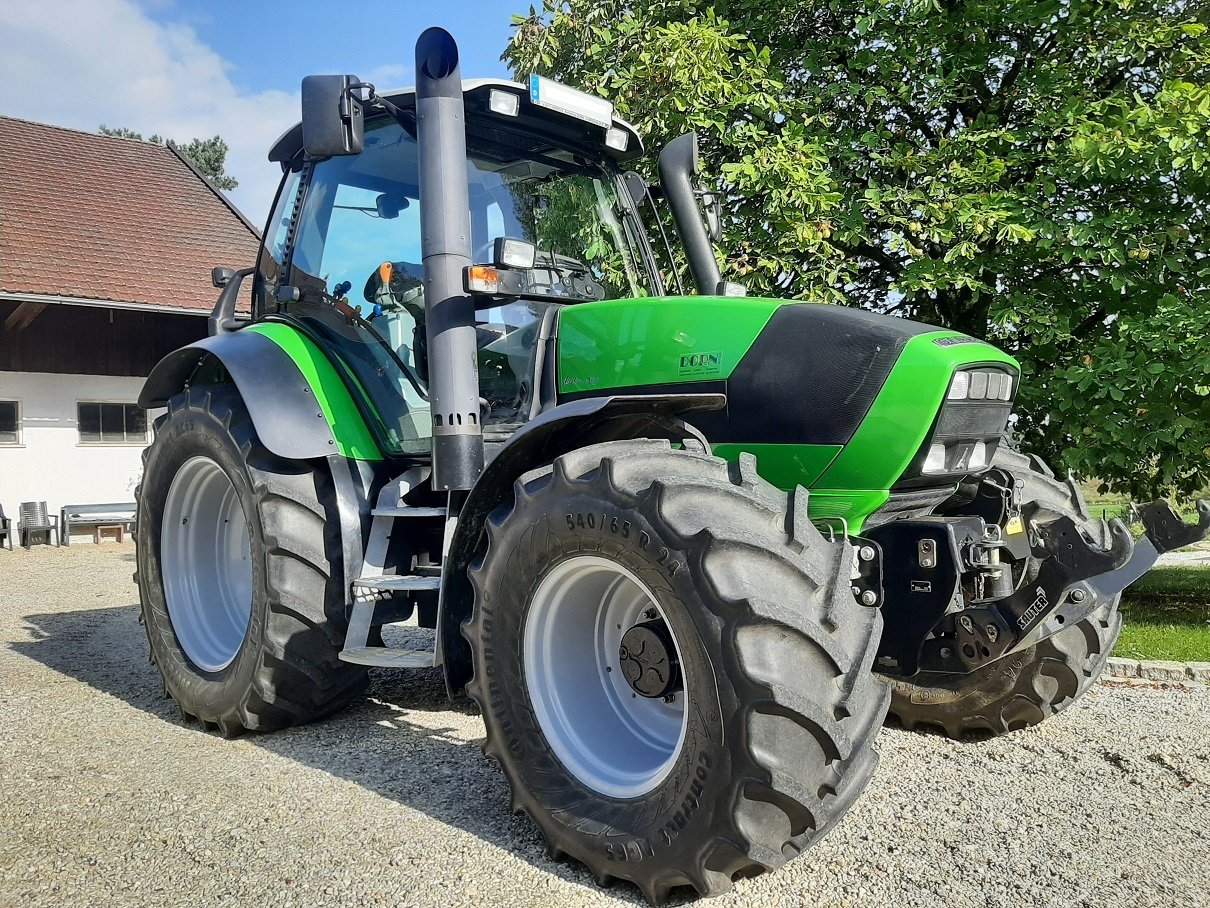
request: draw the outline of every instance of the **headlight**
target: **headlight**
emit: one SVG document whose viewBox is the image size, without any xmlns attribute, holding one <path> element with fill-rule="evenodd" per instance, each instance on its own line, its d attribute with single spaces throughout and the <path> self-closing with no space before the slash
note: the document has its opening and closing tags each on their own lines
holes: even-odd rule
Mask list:
<svg viewBox="0 0 1210 908">
<path fill-rule="evenodd" d="M 1011 401 L 1013 394 L 1013 376 L 1000 371 L 999 370 L 961 370 L 955 374 L 947 394 L 947 400 L 986 400 Z"/>
<path fill-rule="evenodd" d="M 998 368 L 980 367 L 960 370 L 954 374 L 932 433 L 916 460 L 916 472 L 905 474 L 905 480 L 911 482 L 911 476 L 950 476 L 956 478 L 969 473 L 985 470 L 990 464 L 1009 417 L 1016 376 Z"/>
</svg>

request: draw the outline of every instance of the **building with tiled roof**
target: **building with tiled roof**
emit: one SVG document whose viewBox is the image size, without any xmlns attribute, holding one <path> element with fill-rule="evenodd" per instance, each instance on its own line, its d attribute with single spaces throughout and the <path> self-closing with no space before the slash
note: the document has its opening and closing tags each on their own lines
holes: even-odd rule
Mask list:
<svg viewBox="0 0 1210 908">
<path fill-rule="evenodd" d="M 259 244 L 258 231 L 172 147 L 89 133 L 0 116 L 0 506 L 12 517 L 20 501 L 47 500 L 53 511 L 64 505 L 132 501 L 142 451 L 149 439 L 148 417 L 135 405 L 142 382 L 162 355 L 206 335 L 206 318 L 218 297 L 209 277 L 213 266 L 245 267 L 255 262 Z"/>
</svg>

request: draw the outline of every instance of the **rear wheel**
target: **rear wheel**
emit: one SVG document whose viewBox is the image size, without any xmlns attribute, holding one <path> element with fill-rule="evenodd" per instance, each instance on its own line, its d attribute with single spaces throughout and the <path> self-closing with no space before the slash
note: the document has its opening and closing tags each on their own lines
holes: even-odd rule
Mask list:
<svg viewBox="0 0 1210 908">
<path fill-rule="evenodd" d="M 906 680 L 893 680 L 890 712 L 907 728 L 932 727 L 954 738 L 974 729 L 999 734 L 1035 725 L 1067 707 L 1087 691 L 1102 673 L 1122 626 L 1117 596 L 1083 620 L 1023 651 L 1007 655 L 969 674 L 921 673 Z M 1064 516 L 1071 517 L 1097 545 L 1107 546 L 1111 540 L 1105 523 L 1090 516 L 1077 485 L 1059 481 L 1040 459 L 1000 446 L 991 465 L 1009 473 L 1020 485 L 1023 516 L 1043 523 Z"/>
<path fill-rule="evenodd" d="M 749 457 L 736 467 L 706 455 L 672 450 L 666 442 L 612 442 L 575 451 L 517 481 L 514 501 L 488 517 L 486 554 L 471 569 L 477 604 L 463 630 L 473 650 L 475 674 L 467 690 L 482 707 L 487 730 L 486 753 L 500 763 L 512 787 L 513 807 L 536 821 L 554 855 L 567 854 L 585 863 L 599 881 L 622 878 L 636 883 L 651 902 L 660 902 L 678 885 L 712 896 L 728 889 L 733 878 L 776 868 L 812 844 L 840 818 L 867 783 L 877 761 L 872 745 L 885 713 L 889 691 L 870 672 L 881 629 L 881 615 L 856 603 L 848 583 L 854 555 L 850 545 L 825 541 L 806 518 L 805 498 L 790 498 L 760 480 Z"/>
<path fill-rule="evenodd" d="M 336 658 L 343 638 L 343 572 L 331 480 L 323 462 L 285 461 L 262 447 L 238 391 L 228 385 L 189 390 L 174 397 L 145 456 L 144 477 L 138 493 L 138 579 L 143 617 L 155 661 L 167 689 L 185 716 L 230 736 L 246 730 L 267 730 L 313 720 L 337 710 L 365 686 L 366 671 Z"/>
</svg>

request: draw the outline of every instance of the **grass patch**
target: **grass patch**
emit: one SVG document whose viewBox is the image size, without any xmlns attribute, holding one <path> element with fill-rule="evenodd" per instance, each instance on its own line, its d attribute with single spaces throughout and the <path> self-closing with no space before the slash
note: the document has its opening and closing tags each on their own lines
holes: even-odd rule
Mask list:
<svg viewBox="0 0 1210 908">
<path fill-rule="evenodd" d="M 1152 570 L 1124 592 L 1122 602 L 1123 628 L 1113 655 L 1127 658 L 1187 661 L 1210 661 L 1210 567 L 1165 566 Z"/>
</svg>

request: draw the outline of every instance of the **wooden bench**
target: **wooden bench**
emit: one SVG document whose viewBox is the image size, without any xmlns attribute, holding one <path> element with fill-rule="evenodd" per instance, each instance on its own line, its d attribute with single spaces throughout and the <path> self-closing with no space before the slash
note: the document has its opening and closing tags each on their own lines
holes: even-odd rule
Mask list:
<svg viewBox="0 0 1210 908">
<path fill-rule="evenodd" d="M 84 505 L 66 505 L 61 509 L 60 522 L 61 539 L 64 545 L 70 545 L 70 539 L 73 528 L 86 527 L 92 530 L 95 543 L 99 543 L 102 530 L 116 528 L 118 542 L 122 541 L 125 532 L 134 530 L 136 505 L 131 502 Z"/>
</svg>

